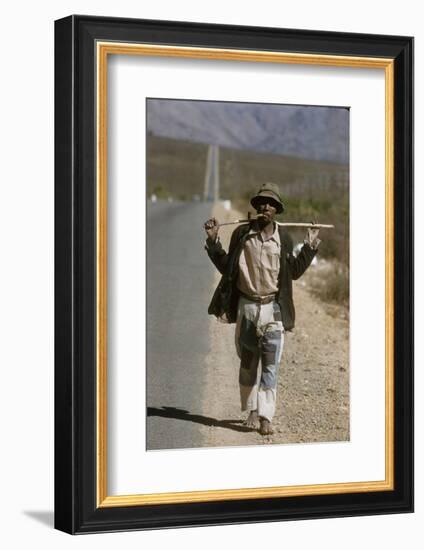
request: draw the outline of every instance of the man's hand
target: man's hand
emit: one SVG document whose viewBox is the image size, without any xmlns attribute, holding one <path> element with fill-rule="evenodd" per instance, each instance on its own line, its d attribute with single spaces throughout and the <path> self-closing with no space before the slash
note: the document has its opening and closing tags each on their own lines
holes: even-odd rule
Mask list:
<svg viewBox="0 0 424 550">
<path fill-rule="evenodd" d="M 205 222 L 204 227 L 207 234 L 209 240 L 213 242 L 215 242 L 217 238 L 219 230 L 219 223 L 217 219 L 215 218 L 211 218 Z"/>
<path fill-rule="evenodd" d="M 305 239 L 305 241 L 309 244 L 311 248 L 316 249 L 320 243 L 321 241 L 318 237 L 319 233 L 319 229 L 311 227 L 307 229 L 307 233 Z"/>
</svg>

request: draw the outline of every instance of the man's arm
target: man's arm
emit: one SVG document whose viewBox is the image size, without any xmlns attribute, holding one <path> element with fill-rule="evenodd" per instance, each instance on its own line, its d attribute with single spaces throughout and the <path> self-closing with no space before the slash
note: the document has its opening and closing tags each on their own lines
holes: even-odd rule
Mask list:
<svg viewBox="0 0 424 550">
<path fill-rule="evenodd" d="M 204 225 L 207 236 L 205 248 L 211 260 L 220 273 L 223 274 L 228 260 L 228 255 L 225 251 L 222 246 L 218 235 L 219 229 L 219 221 L 215 218 L 210 218 Z"/>
<path fill-rule="evenodd" d="M 237 228 L 232 234 L 229 247 L 229 252 L 227 253 L 223 248 L 218 235 L 219 227 L 219 223 L 215 218 L 211 218 L 204 225 L 207 236 L 205 248 L 211 260 L 220 273 L 223 274 L 227 265 L 229 257 L 233 250 L 237 240 L 236 233 L 237 235 Z"/>
<path fill-rule="evenodd" d="M 294 280 L 300 278 L 309 266 L 316 254 L 320 241 L 318 238 L 319 229 L 308 229 L 304 244 L 300 252 L 296 258 L 293 254 L 293 243 L 291 237 L 287 234 L 290 249 L 288 261 L 290 265 L 292 278 Z"/>
<path fill-rule="evenodd" d="M 228 260 L 228 255 L 223 248 L 218 236 L 215 241 L 210 240 L 212 239 L 207 238 L 205 245 L 206 250 L 210 259 L 221 274 L 223 274 Z"/>
</svg>

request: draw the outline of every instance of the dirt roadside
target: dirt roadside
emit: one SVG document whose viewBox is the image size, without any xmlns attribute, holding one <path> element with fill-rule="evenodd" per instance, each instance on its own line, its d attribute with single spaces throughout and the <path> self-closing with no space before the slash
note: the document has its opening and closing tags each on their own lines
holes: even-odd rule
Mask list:
<svg viewBox="0 0 424 550">
<path fill-rule="evenodd" d="M 235 352 L 234 337 L 234 325 L 220 324 L 214 317 L 210 317 L 209 329 L 210 339 L 210 352 L 206 358 L 207 378 L 202 409 L 204 415 L 217 421 L 204 428 L 203 446 L 214 447 L 311 442 L 349 441 L 349 326 L 345 308 L 337 306 L 328 306 L 308 292 L 308 272 L 298 281 L 294 282 L 294 299 L 296 310 L 296 327 L 294 331 L 286 334 L 278 382 L 276 415 L 273 422 L 275 434 L 265 437 L 242 426 L 245 414 L 240 411 L 238 380 L 239 361 Z M 233 220 L 245 216 L 233 210 L 225 210 L 222 204 L 217 203 L 212 214 L 221 222 Z M 235 226 L 221 227 L 220 236 L 223 246 L 227 249 L 230 236 Z M 218 283 L 220 275 L 216 272 L 214 287 Z"/>
</svg>

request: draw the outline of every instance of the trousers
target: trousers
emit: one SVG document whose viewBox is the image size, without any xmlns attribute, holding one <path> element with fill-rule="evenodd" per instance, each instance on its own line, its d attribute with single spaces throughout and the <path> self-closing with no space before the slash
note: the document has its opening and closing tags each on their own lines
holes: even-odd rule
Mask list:
<svg viewBox="0 0 424 550">
<path fill-rule="evenodd" d="M 239 380 L 241 407 L 242 411 L 252 411 L 257 410 L 259 416 L 271 421 L 275 413 L 278 371 L 284 344 L 284 331 L 281 319 L 280 307 L 276 301 L 272 301 L 266 304 L 262 304 L 241 296 L 239 300 L 235 337 L 237 353 L 240 359 Z"/>
</svg>

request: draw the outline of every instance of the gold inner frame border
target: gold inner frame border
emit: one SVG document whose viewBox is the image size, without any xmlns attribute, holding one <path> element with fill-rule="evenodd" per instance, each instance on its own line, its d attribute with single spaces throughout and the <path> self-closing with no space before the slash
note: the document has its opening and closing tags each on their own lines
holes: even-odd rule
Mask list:
<svg viewBox="0 0 424 550">
<path fill-rule="evenodd" d="M 390 58 L 377 58 L 228 49 L 157 45 L 136 43 L 112 42 L 96 41 L 97 82 L 96 96 L 97 104 L 97 148 L 96 207 L 97 255 L 96 260 L 97 282 L 97 326 L 96 349 L 97 411 L 96 433 L 97 507 L 141 506 L 146 505 L 222 501 L 246 499 L 269 498 L 382 491 L 394 490 L 394 60 Z M 233 489 L 123 495 L 109 496 L 107 492 L 107 77 L 107 63 L 109 55 L 127 55 L 239 61 L 360 68 L 384 69 L 385 75 L 385 320 L 385 480 L 373 481 L 287 486 L 245 488 Z"/>
</svg>

